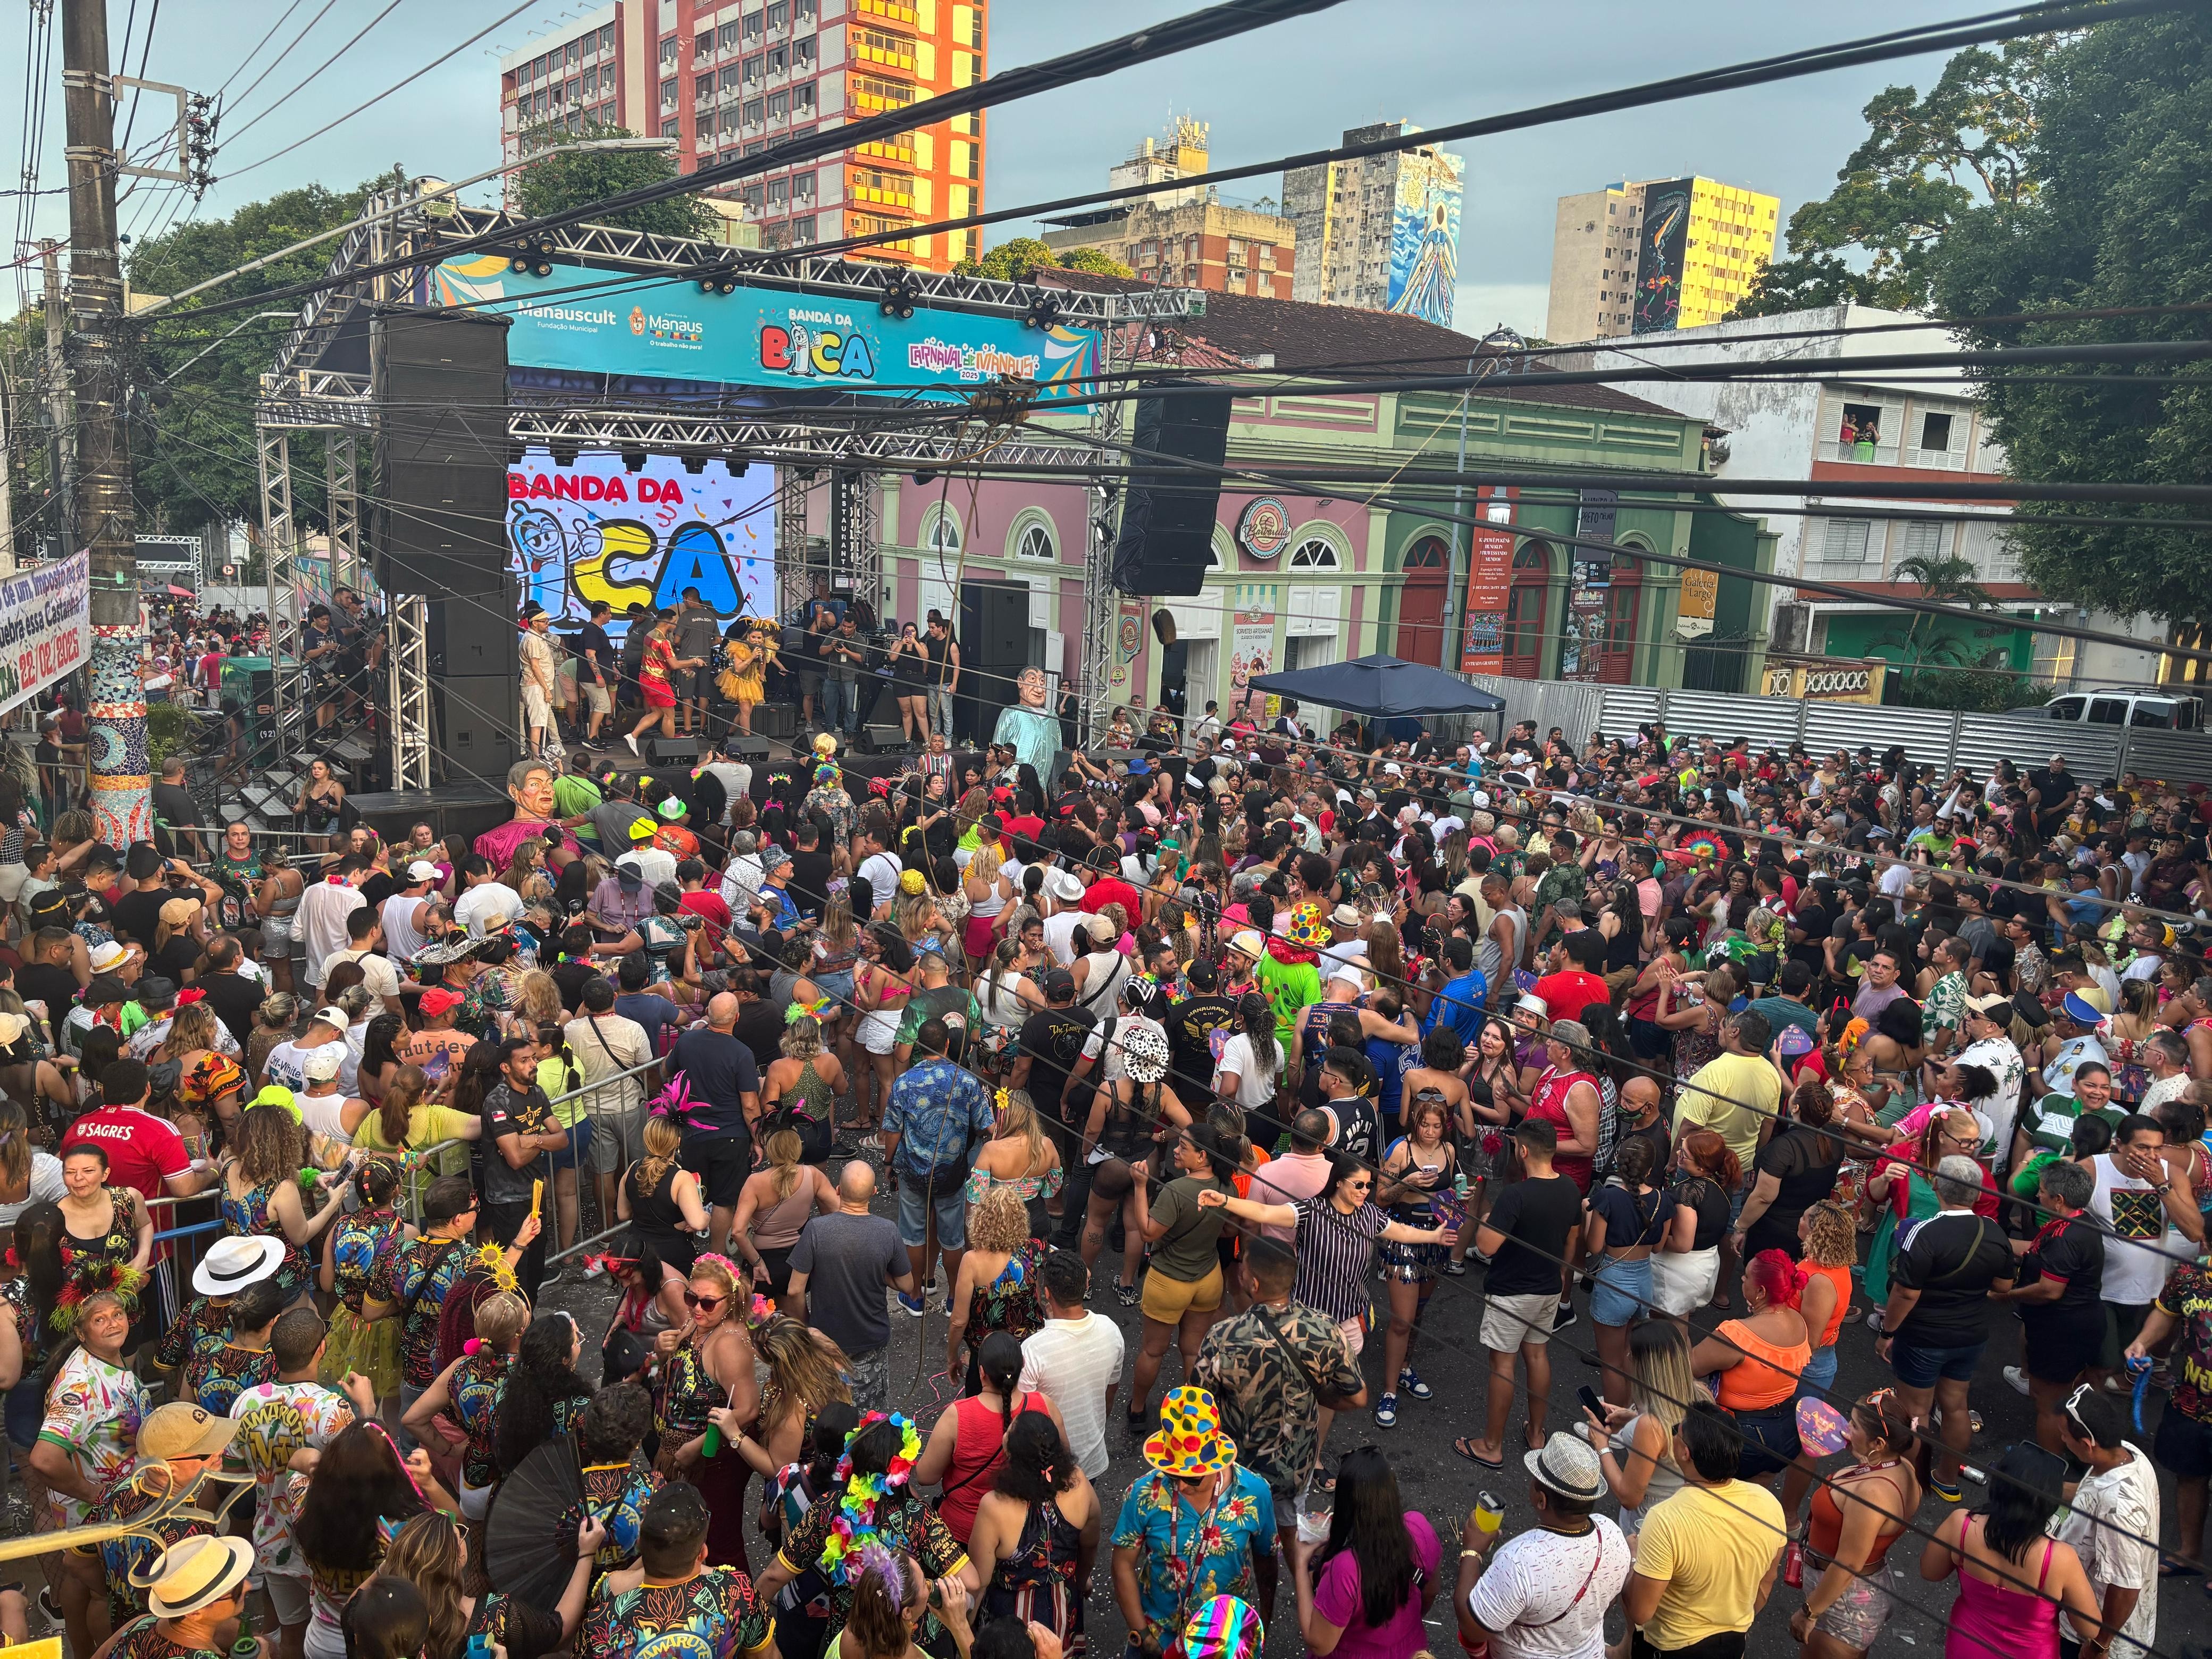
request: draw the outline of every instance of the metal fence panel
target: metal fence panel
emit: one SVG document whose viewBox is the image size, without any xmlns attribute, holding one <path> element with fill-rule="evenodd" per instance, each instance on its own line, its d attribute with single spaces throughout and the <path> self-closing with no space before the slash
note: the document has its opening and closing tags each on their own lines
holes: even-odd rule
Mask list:
<svg viewBox="0 0 2212 1659">
<path fill-rule="evenodd" d="M 1638 726 L 1661 718 L 1668 694 L 1656 688 L 1631 685 L 1614 685 L 1603 688 L 1603 715 L 1601 726 L 1607 738 L 1631 738 Z"/>
<path fill-rule="evenodd" d="M 1665 719 L 1670 733 L 1693 738 L 1706 734 L 1724 741 L 1741 735 L 1756 745 L 1785 746 L 1798 737 L 1802 705 L 1792 699 L 1669 690 L 1665 697 Z"/>
<path fill-rule="evenodd" d="M 2174 783 L 2212 783 L 2212 738 L 2204 734 L 2136 728 L 2127 731 L 2121 766 L 2151 778 Z"/>
<path fill-rule="evenodd" d="M 1986 775 L 1998 759 L 2008 759 L 2023 773 L 2045 764 L 2054 752 L 2065 754 L 2073 776 L 2093 780 L 2118 774 L 2123 729 L 2057 721 L 2045 719 L 1984 715 L 1963 719 L 1954 763 L 1966 766 L 1978 775 Z"/>
<path fill-rule="evenodd" d="M 1893 744 L 1899 744 L 1915 764 L 1943 771 L 1951 764 L 1959 718 L 1954 712 L 1871 705 L 1811 702 L 1805 706 L 1803 738 L 1808 752 L 1816 757 L 1838 749 L 1851 750 L 1868 745 L 1879 754 Z"/>
</svg>

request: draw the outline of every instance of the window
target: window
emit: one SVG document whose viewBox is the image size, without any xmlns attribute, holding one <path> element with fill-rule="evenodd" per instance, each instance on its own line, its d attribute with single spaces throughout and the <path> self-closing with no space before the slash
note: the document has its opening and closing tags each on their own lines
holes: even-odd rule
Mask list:
<svg viewBox="0 0 2212 1659">
<path fill-rule="evenodd" d="M 763 125 L 764 113 L 763 100 L 757 98 L 745 101 L 743 107 L 743 124 L 749 127 Z"/>
<path fill-rule="evenodd" d="M 741 72 L 738 65 L 732 64 L 724 67 L 720 72 L 720 85 L 722 94 L 726 97 L 739 87 Z"/>
<path fill-rule="evenodd" d="M 581 44 L 577 41 L 570 41 L 566 47 L 566 64 L 572 68 L 580 64 L 581 55 Z"/>
<path fill-rule="evenodd" d="M 793 198 L 794 204 L 804 203 L 811 204 L 815 196 L 815 178 L 811 173 L 795 176 L 792 182 Z"/>
<path fill-rule="evenodd" d="M 711 57 L 714 49 L 714 38 L 713 29 L 700 32 L 695 38 L 694 46 L 695 58 L 702 59 Z"/>
<path fill-rule="evenodd" d="M 766 27 L 772 31 L 781 31 L 788 27 L 790 10 L 787 0 L 775 0 L 766 9 L 765 15 Z"/>
<path fill-rule="evenodd" d="M 1954 418 L 1950 413 L 1930 413 L 1923 416 L 1920 443 L 1922 449 L 1948 453 L 1951 446 Z"/>
<path fill-rule="evenodd" d="M 712 71 L 695 76 L 695 101 L 702 104 L 710 102 L 714 98 L 715 88 L 715 76 Z"/>
<path fill-rule="evenodd" d="M 1023 530 L 1015 551 L 1015 558 L 1050 563 L 1057 562 L 1057 553 L 1049 528 L 1042 524 L 1032 523 Z"/>
<path fill-rule="evenodd" d="M 1945 546 L 1945 532 L 1948 526 L 1941 522 L 1913 520 L 1905 524 L 1901 544 L 1902 556 L 1934 560 L 1941 557 L 1948 550 Z"/>
<path fill-rule="evenodd" d="M 1831 563 L 1863 563 L 1866 559 L 1871 521 L 1862 520 L 1831 519 L 1825 524 L 1821 555 L 1823 561 Z"/>
<path fill-rule="evenodd" d="M 743 38 L 748 45 L 757 44 L 763 37 L 763 18 L 761 13 L 756 12 L 745 16 L 743 21 Z"/>
<path fill-rule="evenodd" d="M 811 38 L 795 42 L 790 49 L 793 68 L 802 72 L 811 70 L 815 65 L 817 55 L 815 42 Z"/>
<path fill-rule="evenodd" d="M 790 55 L 789 47 L 779 46 L 769 51 L 766 55 L 765 70 L 770 76 L 783 75 L 788 70 Z"/>
<path fill-rule="evenodd" d="M 1340 569 L 1340 562 L 1334 545 L 1324 538 L 1316 537 L 1307 539 L 1292 550 L 1288 568 L 1294 569 Z"/>
<path fill-rule="evenodd" d="M 958 519 L 947 508 L 935 513 L 924 531 L 925 547 L 928 551 L 956 556 L 962 547 L 962 535 Z"/>
<path fill-rule="evenodd" d="M 1506 674 L 1523 678 L 1536 678 L 1543 649 L 1543 628 L 1550 574 L 1549 550 L 1540 543 L 1526 543 L 1515 554 L 1503 629 L 1503 653 Z"/>
<path fill-rule="evenodd" d="M 599 31 L 599 50 L 604 53 L 614 52 L 616 45 L 616 27 L 611 23 L 605 26 Z"/>
<path fill-rule="evenodd" d="M 815 19 L 817 13 L 817 0 L 793 0 L 793 17 L 800 23 L 810 23 Z"/>
<path fill-rule="evenodd" d="M 776 92 L 769 94 L 768 100 L 768 118 L 772 123 L 779 123 L 787 120 L 789 113 L 790 94 L 785 92 Z"/>
<path fill-rule="evenodd" d="M 744 59 L 743 64 L 743 79 L 748 84 L 758 83 L 762 79 L 763 63 L 762 57 L 757 55 Z"/>
<path fill-rule="evenodd" d="M 672 66 L 676 61 L 678 54 L 678 43 L 673 36 L 660 42 L 659 52 L 659 61 L 663 67 Z"/>
<path fill-rule="evenodd" d="M 720 50 L 727 51 L 735 47 L 738 36 L 738 23 L 734 18 L 720 24 L 716 33 L 717 42 Z"/>
</svg>

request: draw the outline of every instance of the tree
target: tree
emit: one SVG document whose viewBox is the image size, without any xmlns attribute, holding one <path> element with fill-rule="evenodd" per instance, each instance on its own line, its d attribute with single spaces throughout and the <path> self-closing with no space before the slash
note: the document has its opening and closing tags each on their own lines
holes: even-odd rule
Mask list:
<svg viewBox="0 0 2212 1659">
<path fill-rule="evenodd" d="M 2064 49 L 2057 36 L 2007 42 L 1999 51 L 1973 47 L 1954 57 L 1924 98 L 1909 86 L 1890 86 L 1863 106 L 1870 132 L 1839 172 L 1838 186 L 1826 198 L 1802 204 L 1788 222 L 1786 257 L 1768 265 L 1730 316 L 1739 319 L 1851 301 L 1897 309 L 1923 309 L 1930 301 L 1934 271 L 1946 234 L 1966 216 L 1984 210 L 2008 215 L 2033 201 L 2040 183 L 2027 157 L 2035 136 L 2038 105 L 2055 54 Z"/>
<path fill-rule="evenodd" d="M 666 149 L 585 151 L 554 151 L 552 146 L 635 137 L 621 126 L 587 121 L 574 131 L 563 125 L 534 128 L 524 136 L 524 153 L 538 149 L 545 152 L 515 175 L 514 202 L 520 212 L 533 217 L 570 210 L 636 188 L 674 178 L 678 172 L 673 151 Z M 674 196 L 595 218 L 593 222 L 663 235 L 703 238 L 714 230 L 719 216 L 696 196 Z"/>
<path fill-rule="evenodd" d="M 2212 223 L 2204 214 L 2204 179 L 2212 177 L 2212 139 L 2203 114 L 2212 97 L 2212 23 L 2195 11 L 2142 16 L 2096 27 L 2067 46 L 2054 63 L 2036 109 L 2039 128 L 2031 156 L 2035 190 L 2014 211 L 1971 213 L 1945 238 L 1932 289 L 1939 307 L 1951 316 L 2005 316 L 2028 311 L 2201 304 L 2212 258 Z M 1984 391 L 1988 420 L 2015 477 L 2072 482 L 2204 484 L 2212 453 L 2212 364 L 2166 362 L 2140 365 L 2080 364 L 2062 378 L 2017 371 L 1990 377 Z M 2010 531 L 2025 575 L 2050 597 L 2128 615 L 2147 611 L 2161 619 L 2203 617 L 2212 606 L 2212 544 L 2203 533 L 2153 528 L 2160 518 L 2191 515 L 2193 509 L 2022 501 L 2021 512 L 2063 517 L 2134 515 L 2144 526 L 2023 523 Z M 2202 339 L 2201 313 L 2175 313 L 2097 320 L 1972 326 L 1964 331 L 1975 345 Z"/>
<path fill-rule="evenodd" d="M 1951 617 L 1905 611 L 1896 614 L 1897 627 L 1869 641 L 1875 651 L 1894 653 L 1902 674 L 1910 677 L 1924 669 L 1992 669 L 2002 664 L 2006 647 L 1986 644 L 2008 630 L 1999 622 L 1967 623 Z M 1917 586 L 1921 599 L 1956 608 L 1996 613 L 1996 600 L 1978 580 L 1974 562 L 1958 555 L 1909 555 L 1898 559 L 1893 574 L 1897 581 Z"/>
<path fill-rule="evenodd" d="M 1030 282 L 1039 269 L 1061 268 L 1126 277 L 1134 276 L 1129 267 L 1094 249 L 1076 249 L 1061 255 L 1036 238 L 1017 238 L 988 250 L 980 261 L 960 261 L 955 267 L 957 273 L 1012 283 Z"/>
</svg>

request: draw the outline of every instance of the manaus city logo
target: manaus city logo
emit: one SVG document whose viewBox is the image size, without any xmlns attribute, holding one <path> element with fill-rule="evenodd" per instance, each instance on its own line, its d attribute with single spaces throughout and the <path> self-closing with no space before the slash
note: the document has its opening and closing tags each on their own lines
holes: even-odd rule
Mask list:
<svg viewBox="0 0 2212 1659">
<path fill-rule="evenodd" d="M 629 317 L 629 329 L 634 336 L 642 336 L 647 331 L 646 314 L 641 307 L 634 307 Z"/>
</svg>

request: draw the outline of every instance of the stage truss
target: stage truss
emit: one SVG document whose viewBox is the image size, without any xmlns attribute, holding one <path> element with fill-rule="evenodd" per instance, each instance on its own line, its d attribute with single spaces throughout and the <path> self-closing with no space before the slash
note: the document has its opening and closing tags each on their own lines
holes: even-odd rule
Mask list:
<svg viewBox="0 0 2212 1659">
<path fill-rule="evenodd" d="M 524 390 L 512 398 L 508 429 L 513 446 L 717 453 L 778 468 L 778 605 L 787 617 L 822 577 L 831 592 L 864 597 L 883 615 L 885 545 L 878 523 L 877 473 L 956 467 L 974 449 L 974 424 L 946 418 L 945 404 L 917 407 L 911 420 L 861 404 L 836 410 L 586 405 Z M 411 270 L 343 282 L 309 298 L 262 379 L 255 417 L 272 616 L 299 555 L 292 509 L 290 433 L 325 433 L 334 582 L 362 588 L 368 577 L 360 536 L 357 437 L 375 432 L 375 399 L 369 376 L 326 367 L 331 349 L 364 307 L 422 298 L 431 270 L 459 239 L 501 234 L 522 222 L 501 211 L 441 204 L 436 217 L 389 193 L 371 198 L 363 212 L 389 215 L 343 239 L 325 273 L 333 277 L 392 258 L 417 258 Z M 1121 403 L 1103 403 L 1079 415 L 1012 428 L 990 447 L 994 464 L 1065 469 L 1086 485 L 1085 609 L 1078 656 L 1082 735 L 1086 741 L 1105 727 L 1118 599 L 1109 578 L 1120 489 L 1091 471 L 1102 446 L 1121 441 L 1127 416 Z M 552 258 L 621 276 L 688 278 L 725 272 L 741 283 L 866 304 L 878 302 L 887 266 L 802 252 L 765 253 L 605 226 L 579 225 L 551 232 L 540 244 Z M 387 604 L 388 716 L 394 789 L 430 785 L 425 603 L 419 596 Z M 1203 314 L 1205 295 L 1183 289 L 1112 294 L 1054 289 L 1061 321 L 1101 330 L 1103 373 L 1138 362 L 1142 324 Z M 1040 294 L 1033 286 L 899 267 L 924 305 L 998 315 L 1024 315 Z M 304 683 L 278 663 L 277 717 L 308 718 Z M 808 504 L 815 486 L 827 490 L 826 535 L 810 537 Z"/>
</svg>

